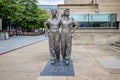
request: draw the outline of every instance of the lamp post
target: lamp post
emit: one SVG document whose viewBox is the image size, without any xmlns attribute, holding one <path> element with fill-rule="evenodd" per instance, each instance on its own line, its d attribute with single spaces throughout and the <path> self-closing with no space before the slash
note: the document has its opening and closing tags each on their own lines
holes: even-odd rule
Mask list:
<svg viewBox="0 0 120 80">
<path fill-rule="evenodd" d="M 2 30 L 2 19 L 0 19 L 0 33 Z"/>
<path fill-rule="evenodd" d="M 89 12 L 88 15 L 88 27 L 90 27 L 89 24 Z"/>
</svg>

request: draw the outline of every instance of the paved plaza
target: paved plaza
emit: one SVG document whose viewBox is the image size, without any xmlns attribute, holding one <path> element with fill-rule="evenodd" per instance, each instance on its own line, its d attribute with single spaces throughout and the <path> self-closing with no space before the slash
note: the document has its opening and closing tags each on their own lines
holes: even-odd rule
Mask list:
<svg viewBox="0 0 120 80">
<path fill-rule="evenodd" d="M 120 8 L 120 0 L 18 0 L 0 0 L 0 58 L 0 80 L 120 80 Z M 60 53 L 60 61 L 59 59 L 59 55 L 57 55 L 57 52 L 63 53 L 63 57 Z M 68 64 L 69 57 L 71 55 L 70 64 Z M 54 62 L 54 58 L 57 58 L 55 64 Z M 44 30 L 46 34 L 42 34 Z M 3 40 L 7 38 L 9 40 Z M 71 53 L 69 56 L 69 51 Z M 53 63 L 54 65 L 50 64 Z M 71 44 L 72 41 L 72 46 Z"/>
<path fill-rule="evenodd" d="M 8 53 L 0 56 L 0 80 L 120 80 L 120 52 L 110 46 L 105 46 L 87 45 L 72 45 L 72 56 L 74 66 L 75 76 L 70 77 L 66 76 L 40 76 L 40 74 L 46 65 L 49 59 L 49 53 L 48 40 L 44 40 L 42 41 L 37 43 L 29 46 L 24 47 Z"/>
<path fill-rule="evenodd" d="M 43 35 L 38 35 L 40 36 L 20 36 L 10 37 L 10 39 L 6 40 L 1 40 L 0 43 L 0 54 L 4 54 L 5 53 L 19 48 L 32 44 L 40 41 L 43 40 L 47 39 L 48 38 Z"/>
</svg>

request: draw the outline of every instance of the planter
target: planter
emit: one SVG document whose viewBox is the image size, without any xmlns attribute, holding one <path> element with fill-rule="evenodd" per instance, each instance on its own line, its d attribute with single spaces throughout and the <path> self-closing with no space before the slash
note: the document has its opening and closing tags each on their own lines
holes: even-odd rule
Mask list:
<svg viewBox="0 0 120 80">
<path fill-rule="evenodd" d="M 8 32 L 3 33 L 5 34 L 5 40 L 8 40 L 9 39 L 9 35 Z"/>
<path fill-rule="evenodd" d="M 29 36 L 36 36 L 41 34 L 43 33 L 37 32 L 31 32 L 30 31 Z"/>
<path fill-rule="evenodd" d="M 23 32 L 24 36 L 34 36 L 42 34 L 42 32 L 24 32 L 24 34 Z"/>
<path fill-rule="evenodd" d="M 3 32 L 1 32 L 0 35 L 0 40 L 5 40 L 5 37 Z"/>
<path fill-rule="evenodd" d="M 24 36 L 29 36 L 29 32 L 23 32 Z"/>
<path fill-rule="evenodd" d="M 14 31 L 12 31 L 10 32 L 9 33 L 10 36 L 15 36 L 16 34 L 16 32 Z"/>
<path fill-rule="evenodd" d="M 9 39 L 9 35 L 8 32 L 1 32 L 0 34 L 0 38 L 1 40 L 5 40 Z"/>
</svg>

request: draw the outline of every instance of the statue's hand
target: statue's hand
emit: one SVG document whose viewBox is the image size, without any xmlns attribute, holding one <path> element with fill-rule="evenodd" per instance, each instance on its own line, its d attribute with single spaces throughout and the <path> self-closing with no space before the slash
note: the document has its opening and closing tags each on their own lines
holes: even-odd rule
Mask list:
<svg viewBox="0 0 120 80">
<path fill-rule="evenodd" d="M 71 32 L 73 35 L 74 31 L 74 30 L 72 30 Z"/>
<path fill-rule="evenodd" d="M 73 38 L 74 36 L 74 31 L 72 29 L 71 34 Z"/>
<path fill-rule="evenodd" d="M 74 35 L 76 34 L 72 33 L 72 37 L 76 36 Z"/>
<path fill-rule="evenodd" d="M 49 36 L 48 35 L 48 33 L 45 33 L 45 37 Z"/>
<path fill-rule="evenodd" d="M 49 29 L 46 31 L 49 32 Z"/>
<path fill-rule="evenodd" d="M 45 37 L 47 37 L 48 36 L 50 31 L 48 29 L 46 33 L 45 32 Z"/>
</svg>

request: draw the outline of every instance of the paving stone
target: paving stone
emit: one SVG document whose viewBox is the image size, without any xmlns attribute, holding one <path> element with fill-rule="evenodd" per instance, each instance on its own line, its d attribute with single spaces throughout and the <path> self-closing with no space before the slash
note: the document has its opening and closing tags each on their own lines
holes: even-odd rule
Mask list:
<svg viewBox="0 0 120 80">
<path fill-rule="evenodd" d="M 4 40 L 0 41 L 0 54 L 2 54 L 16 49 L 29 45 L 39 41 L 47 39 L 48 38 L 43 35 L 39 35 L 41 36 L 22 36 L 10 37 L 10 39 L 6 40 Z"/>
<path fill-rule="evenodd" d="M 118 58 L 120 53 L 110 49 L 112 48 L 104 46 L 88 45 L 73 45 L 72 48 L 72 53 L 71 57 L 73 61 L 75 76 L 70 77 L 66 76 L 40 76 L 40 74 L 46 65 L 50 57 L 48 40 L 45 40 L 38 43 L 28 46 L 21 48 L 3 55 L 0 55 L 0 80 L 120 80 L 120 70 L 118 66 L 119 62 L 120 59 Z M 112 63 L 112 67 L 111 65 Z"/>
<path fill-rule="evenodd" d="M 95 58 L 106 68 L 117 69 L 120 69 L 120 60 L 114 57 L 108 56 L 104 57 Z"/>
</svg>

